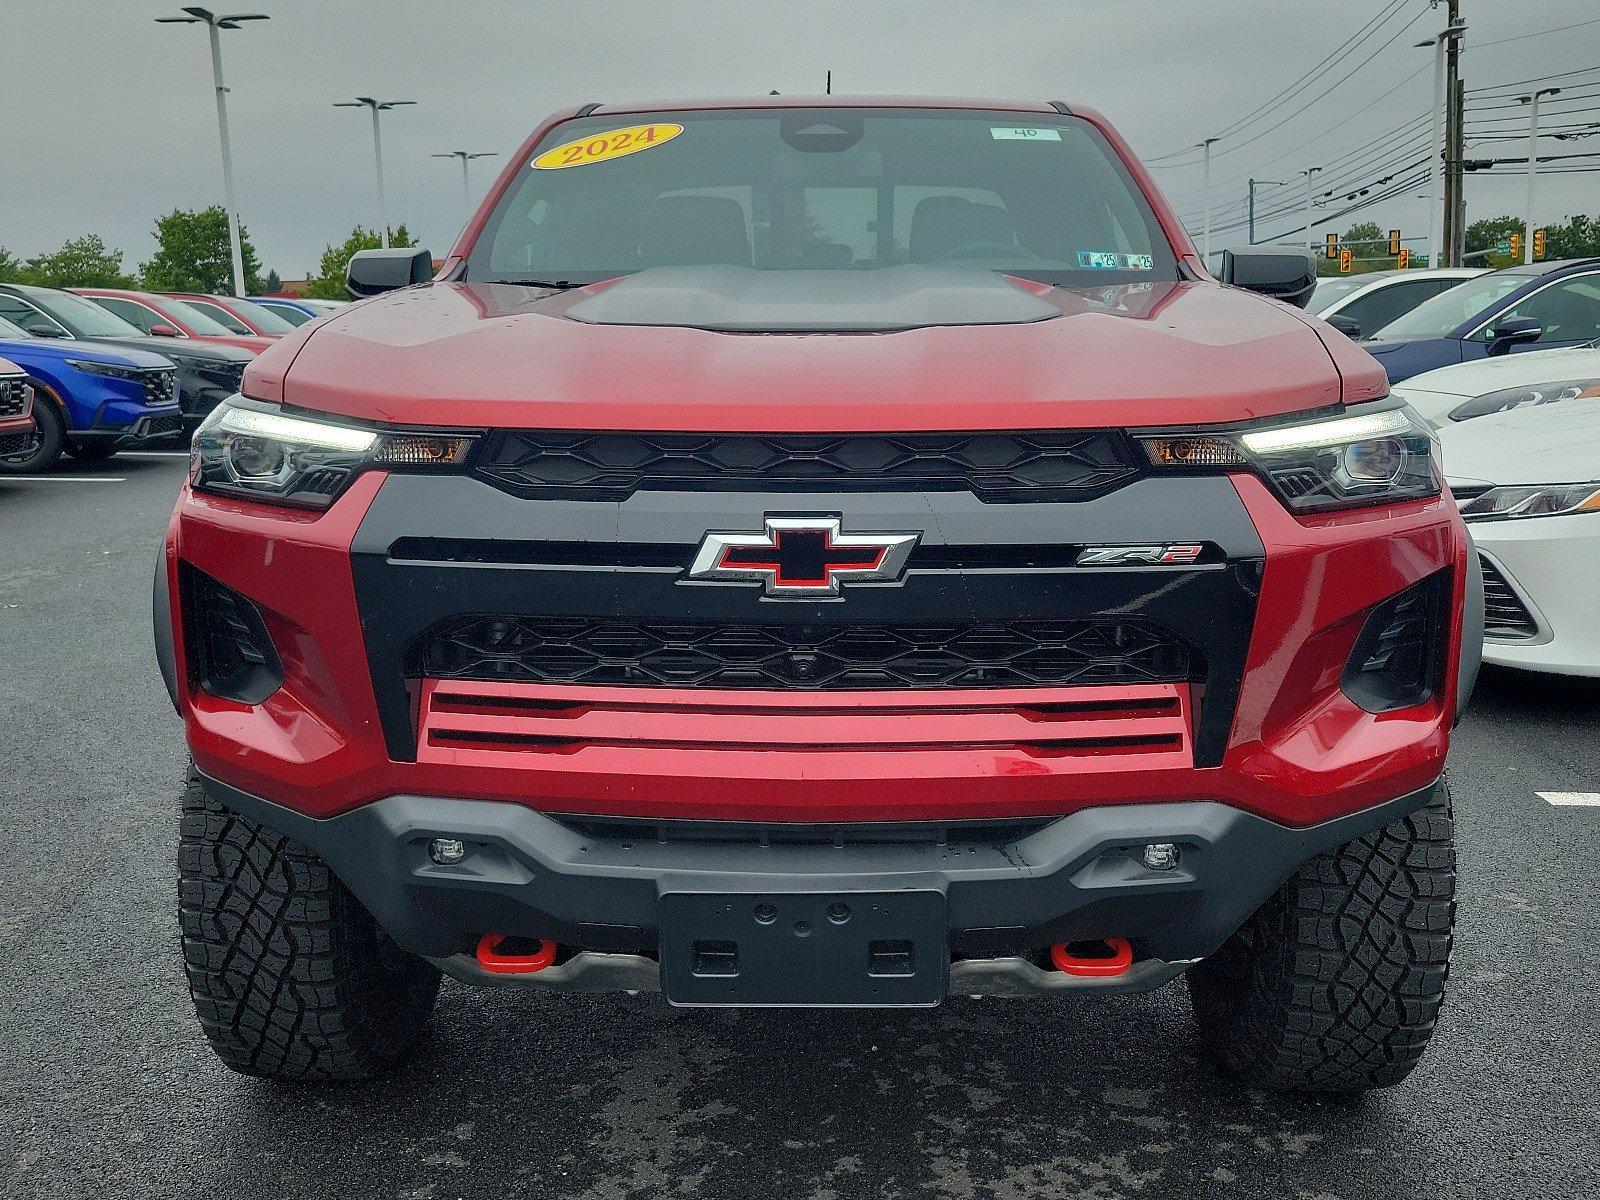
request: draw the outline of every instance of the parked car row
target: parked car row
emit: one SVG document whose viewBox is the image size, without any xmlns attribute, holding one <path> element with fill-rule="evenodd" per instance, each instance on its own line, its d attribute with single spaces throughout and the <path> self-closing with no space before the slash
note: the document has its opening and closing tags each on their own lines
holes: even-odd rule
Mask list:
<svg viewBox="0 0 1600 1200">
<path fill-rule="evenodd" d="M 299 323 L 264 303 L 232 297 L 92 288 L 69 290 L 0 283 L 0 354 L 23 373 L 31 400 L 27 437 L 11 429 L 0 405 L 0 473 L 31 473 L 49 469 L 64 454 L 82 461 L 101 461 L 123 448 L 178 437 L 195 428 L 219 401 L 238 391 L 247 362 Z M 294 312 L 306 321 L 327 311 L 310 302 L 294 301 Z"/>
<path fill-rule="evenodd" d="M 1309 309 L 1357 341 L 1382 364 L 1392 384 L 1440 367 L 1535 350 L 1581 346 L 1600 339 L 1600 259 L 1578 259 L 1522 265 L 1492 272 L 1467 269 L 1378 272 L 1362 276 L 1320 280 Z"/>
</svg>

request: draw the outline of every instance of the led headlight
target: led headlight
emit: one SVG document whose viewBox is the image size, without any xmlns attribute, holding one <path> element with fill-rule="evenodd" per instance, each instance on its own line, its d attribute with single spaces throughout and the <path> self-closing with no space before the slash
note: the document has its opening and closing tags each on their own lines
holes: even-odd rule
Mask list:
<svg viewBox="0 0 1600 1200">
<path fill-rule="evenodd" d="M 1457 422 L 1520 407 L 1576 400 L 1600 400 L 1600 379 L 1589 378 L 1553 382 L 1502 390 L 1476 397 L 1452 409 L 1448 414 L 1449 419 Z"/>
<path fill-rule="evenodd" d="M 1432 496 L 1440 493 L 1435 442 L 1426 424 L 1407 407 L 1390 408 L 1246 430 L 1165 434 L 1140 439 L 1153 466 L 1192 470 L 1253 469 L 1267 480 L 1289 508 L 1298 512 L 1313 512 Z"/>
<path fill-rule="evenodd" d="M 144 369 L 84 360 L 67 360 L 69 366 L 86 373 L 126 380 L 141 380 Z"/>
<path fill-rule="evenodd" d="M 465 435 L 387 431 L 333 420 L 286 414 L 275 406 L 234 396 L 213 410 L 195 432 L 191 457 L 193 486 L 201 490 L 311 508 L 326 508 L 359 472 L 370 467 L 432 468 L 456 466 L 464 461 L 472 439 Z"/>
<path fill-rule="evenodd" d="M 1468 521 L 1506 520 L 1584 512 L 1600 512 L 1600 480 L 1585 483 L 1526 486 L 1494 487 L 1466 501 L 1461 507 L 1463 518 Z"/>
</svg>

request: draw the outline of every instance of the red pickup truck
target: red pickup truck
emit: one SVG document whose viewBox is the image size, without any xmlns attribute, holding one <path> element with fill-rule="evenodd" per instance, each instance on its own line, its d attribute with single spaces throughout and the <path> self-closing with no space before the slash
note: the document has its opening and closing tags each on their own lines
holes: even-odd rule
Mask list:
<svg viewBox="0 0 1600 1200">
<path fill-rule="evenodd" d="M 574 108 L 543 123 L 510 162 L 436 275 L 424 250 L 364 251 L 348 268 L 357 303 L 279 340 L 199 431 L 156 581 L 157 649 L 193 755 L 181 827 L 181 919 L 190 984 L 206 1035 L 227 1065 L 257 1075 L 340 1080 L 384 1070 L 408 1051 L 427 1022 L 441 972 L 474 983 L 553 991 L 658 990 L 678 1006 L 925 1006 L 952 994 L 1009 997 L 1141 991 L 1186 975 L 1205 1045 L 1248 1082 L 1283 1089 L 1349 1091 L 1398 1082 L 1422 1055 L 1443 997 L 1453 918 L 1454 865 L 1445 755 L 1479 660 L 1482 580 L 1424 422 L 1389 396 L 1382 370 L 1343 336 L 1299 311 L 1315 281 L 1303 248 L 1240 249 L 1212 277 L 1140 163 L 1102 116 L 1069 104 L 905 98 L 773 98 Z"/>
</svg>

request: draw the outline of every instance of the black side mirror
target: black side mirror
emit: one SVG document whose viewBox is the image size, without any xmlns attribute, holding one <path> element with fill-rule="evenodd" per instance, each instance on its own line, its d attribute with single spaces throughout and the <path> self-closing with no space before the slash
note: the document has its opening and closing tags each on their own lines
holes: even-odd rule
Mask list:
<svg viewBox="0 0 1600 1200">
<path fill-rule="evenodd" d="M 33 336 L 52 339 L 67 339 L 70 335 L 60 328 L 52 324 L 46 324 L 42 323 L 32 324 L 25 326 L 27 332 Z"/>
<path fill-rule="evenodd" d="M 427 282 L 432 278 L 432 258 L 429 250 L 418 248 L 389 248 L 357 251 L 347 265 L 346 286 L 353 297 L 362 298 Z"/>
<path fill-rule="evenodd" d="M 1509 353 L 1512 348 L 1517 345 L 1536 342 L 1542 338 L 1544 331 L 1543 323 L 1536 318 L 1522 317 L 1503 320 L 1492 329 L 1488 352 L 1489 356 L 1501 356 Z"/>
<path fill-rule="evenodd" d="M 1362 328 L 1359 322 L 1349 316 L 1337 315 L 1326 318 L 1329 325 L 1352 340 L 1359 341 L 1362 336 Z"/>
<path fill-rule="evenodd" d="M 1257 292 L 1303 308 L 1308 304 L 1317 281 L 1316 260 L 1311 251 L 1291 246 L 1262 246 L 1223 251 L 1221 282 Z"/>
</svg>

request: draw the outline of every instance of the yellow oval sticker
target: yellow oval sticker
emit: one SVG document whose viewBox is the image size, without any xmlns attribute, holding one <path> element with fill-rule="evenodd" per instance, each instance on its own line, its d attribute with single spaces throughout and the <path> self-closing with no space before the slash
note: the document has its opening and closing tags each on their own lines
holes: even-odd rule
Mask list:
<svg viewBox="0 0 1600 1200">
<path fill-rule="evenodd" d="M 587 165 L 637 153 L 664 144 L 683 132 L 683 126 L 676 124 L 650 124 L 617 129 L 560 145 L 538 155 L 530 164 L 534 169 L 551 170 Z"/>
</svg>

